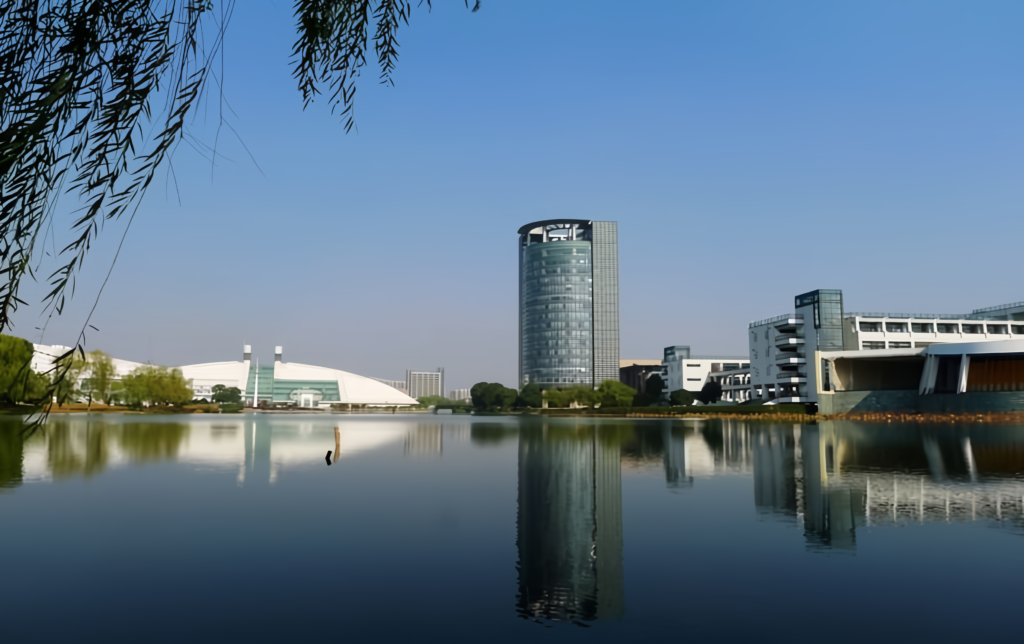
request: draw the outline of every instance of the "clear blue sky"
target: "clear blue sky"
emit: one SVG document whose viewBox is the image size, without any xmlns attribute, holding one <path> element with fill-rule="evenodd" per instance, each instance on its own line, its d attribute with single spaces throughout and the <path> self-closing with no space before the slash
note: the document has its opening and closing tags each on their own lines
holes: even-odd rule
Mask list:
<svg viewBox="0 0 1024 644">
<path fill-rule="evenodd" d="M 432 14 L 420 7 L 400 32 L 401 53 L 394 87 L 379 87 L 373 69 L 358 87 L 357 133 L 346 134 L 323 100 L 304 112 L 288 62 L 295 33 L 289 0 L 241 0 L 228 33 L 224 74 L 231 122 L 260 165 L 263 176 L 228 130 L 221 133 L 220 149 L 234 161 L 212 165 L 184 145 L 173 158 L 180 203 L 169 178 L 149 192 L 95 315 L 87 344 L 122 358 L 166 364 L 239 359 L 243 342 L 268 361 L 276 344 L 285 346 L 285 359 L 397 379 L 407 370 L 444 366 L 453 388 L 484 380 L 515 384 L 517 364 L 517 229 L 521 224 L 554 216 L 619 221 L 622 357 L 657 358 L 666 345 L 691 344 L 695 353 L 745 353 L 747 322 L 792 310 L 792 295 L 817 288 L 842 288 L 847 310 L 953 312 L 1024 299 L 1020 276 L 1024 148 L 1024 2 L 804 1 L 641 2 L 486 0 L 474 15 L 458 0 L 435 0 Z M 115 221 L 89 258 L 72 307 L 46 331 L 46 343 L 73 343 L 124 228 Z M 38 341 L 39 304 L 17 314 L 15 334 Z M 193 133 L 213 144 L 215 104 L 197 117 Z M 36 302 L 43 288 L 26 286 L 24 296 Z"/>
</svg>

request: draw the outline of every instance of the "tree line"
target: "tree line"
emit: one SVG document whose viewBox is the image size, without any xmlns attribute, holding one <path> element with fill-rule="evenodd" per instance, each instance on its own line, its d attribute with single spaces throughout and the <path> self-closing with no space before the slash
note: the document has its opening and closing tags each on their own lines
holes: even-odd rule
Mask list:
<svg viewBox="0 0 1024 644">
<path fill-rule="evenodd" d="M 557 388 L 542 390 L 535 384 L 526 385 L 521 391 L 496 383 L 479 382 L 471 388 L 472 406 L 479 411 L 507 411 L 516 409 L 541 408 L 546 399 L 549 407 L 561 408 L 568 407 L 639 407 L 648 406 L 662 402 L 662 393 L 665 388 L 663 379 L 657 373 L 646 382 L 646 393 L 640 393 L 622 382 L 614 380 L 604 380 L 596 389 L 583 385 L 561 389 Z M 674 406 L 690 406 L 696 399 L 707 405 L 721 399 L 721 385 L 709 381 L 699 393 L 680 390 L 671 392 L 668 403 Z"/>
<path fill-rule="evenodd" d="M 154 365 L 141 365 L 119 379 L 111 356 L 97 349 L 88 353 L 76 352 L 61 359 L 50 372 L 37 373 L 30 367 L 35 350 L 31 342 L 11 336 L 0 334 L 0 402 L 8 404 L 41 404 L 49 402 L 46 398 L 51 385 L 56 385 L 52 392 L 58 402 L 82 401 L 90 403 L 101 402 L 107 405 L 120 404 L 135 408 L 150 405 L 180 406 L 195 401 L 190 379 L 185 379 L 180 369 Z M 242 394 L 239 388 L 214 385 L 210 402 L 232 404 L 241 403 Z M 66 368 L 67 378 L 55 378 Z"/>
</svg>

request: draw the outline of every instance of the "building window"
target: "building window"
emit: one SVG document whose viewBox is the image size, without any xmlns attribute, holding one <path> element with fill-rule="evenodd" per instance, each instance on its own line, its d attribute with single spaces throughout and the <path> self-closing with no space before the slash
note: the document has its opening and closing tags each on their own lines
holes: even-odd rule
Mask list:
<svg viewBox="0 0 1024 644">
<path fill-rule="evenodd" d="M 881 332 L 881 322 L 866 322 L 862 321 L 860 324 L 860 331 L 865 332 Z"/>
<path fill-rule="evenodd" d="M 1011 325 L 1011 329 L 1012 333 L 1017 334 L 1024 334 L 1024 325 Z"/>
<path fill-rule="evenodd" d="M 959 333 L 958 324 L 937 324 L 937 333 Z"/>
<path fill-rule="evenodd" d="M 687 381 L 699 381 L 702 379 L 698 378 L 687 378 Z"/>
<path fill-rule="evenodd" d="M 906 323 L 898 322 L 887 322 L 885 325 L 886 331 L 892 333 L 904 333 L 908 332 Z"/>
<path fill-rule="evenodd" d="M 915 348 L 922 348 L 927 347 L 933 344 L 932 342 L 916 342 L 915 344 Z"/>
<path fill-rule="evenodd" d="M 885 349 L 885 342 L 875 341 L 866 341 L 862 343 L 864 350 L 870 350 Z"/>
<path fill-rule="evenodd" d="M 889 342 L 889 349 L 900 349 L 911 348 L 911 342 Z"/>
<path fill-rule="evenodd" d="M 983 325 L 975 324 L 965 324 L 961 326 L 964 334 L 978 334 L 982 333 L 981 326 Z"/>
<path fill-rule="evenodd" d="M 685 366 L 694 368 L 698 368 L 701 366 L 698 364 L 688 364 Z"/>
<path fill-rule="evenodd" d="M 987 332 L 990 334 L 1008 334 L 1007 325 L 987 325 Z"/>
<path fill-rule="evenodd" d="M 911 325 L 912 333 L 933 333 L 933 328 L 932 324 L 921 324 L 915 323 Z"/>
</svg>

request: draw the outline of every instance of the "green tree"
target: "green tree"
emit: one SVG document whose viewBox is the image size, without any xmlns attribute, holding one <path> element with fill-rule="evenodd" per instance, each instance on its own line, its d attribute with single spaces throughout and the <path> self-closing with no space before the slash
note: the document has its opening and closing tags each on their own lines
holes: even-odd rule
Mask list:
<svg viewBox="0 0 1024 644">
<path fill-rule="evenodd" d="M 636 394 L 636 390 L 616 380 L 605 380 L 599 386 L 597 390 L 602 406 L 613 407 L 630 407 Z"/>
<path fill-rule="evenodd" d="M 595 406 L 601 402 L 601 396 L 591 388 L 586 386 L 576 386 L 566 389 L 552 389 L 543 391 L 543 395 L 548 401 L 549 406 L 559 408 L 570 407 L 574 404 L 591 407 Z"/>
<path fill-rule="evenodd" d="M 508 388 L 498 383 L 491 383 L 481 382 L 471 387 L 471 398 L 473 406 L 477 409 L 483 411 L 495 411 L 512 409 L 516 404 L 519 394 L 515 389 Z"/>
<path fill-rule="evenodd" d="M 41 374 L 35 373 L 31 368 L 31 362 L 34 355 L 33 344 L 23 339 L 0 334 L 0 401 L 10 403 L 41 401 L 45 398 L 48 379 Z"/>
<path fill-rule="evenodd" d="M 427 407 L 441 405 L 449 405 L 454 404 L 453 401 L 441 396 L 424 396 L 417 399 L 420 405 Z"/>
<path fill-rule="evenodd" d="M 691 406 L 694 400 L 694 393 L 684 389 L 680 389 L 670 393 L 670 403 L 674 406 Z"/>
<path fill-rule="evenodd" d="M 695 397 L 703 403 L 706 404 L 711 404 L 721 399 L 722 393 L 722 387 L 717 381 L 712 380 L 704 384 L 701 391 Z"/>
<path fill-rule="evenodd" d="M 542 392 L 539 386 L 535 384 L 530 384 L 525 386 L 519 394 L 517 402 L 517 406 L 521 407 L 540 408 L 543 404 L 543 397 Z"/>
<path fill-rule="evenodd" d="M 193 396 L 190 381 L 186 381 L 179 369 L 169 369 L 165 367 L 153 365 L 142 365 L 136 369 L 122 380 L 126 402 L 134 406 L 139 406 L 145 403 L 160 405 L 179 405 L 189 402 Z"/>
<path fill-rule="evenodd" d="M 662 392 L 664 391 L 666 387 L 663 378 L 658 374 L 654 374 L 645 381 L 645 393 L 653 397 L 654 401 L 660 400 Z"/>
<path fill-rule="evenodd" d="M 486 382 L 479 382 L 472 386 L 470 391 L 472 404 L 475 408 L 482 409 L 485 407 L 482 396 L 484 389 L 490 384 Z"/>
<path fill-rule="evenodd" d="M 242 393 L 240 389 L 236 387 L 227 387 L 222 384 L 216 384 L 211 389 L 211 396 L 212 402 L 218 403 L 233 404 L 241 403 L 242 397 Z"/>
<path fill-rule="evenodd" d="M 90 400 L 95 399 L 101 400 L 106 404 L 111 404 L 114 387 L 115 368 L 110 357 L 100 350 L 95 350 L 87 354 L 87 360 L 89 395 Z"/>
</svg>

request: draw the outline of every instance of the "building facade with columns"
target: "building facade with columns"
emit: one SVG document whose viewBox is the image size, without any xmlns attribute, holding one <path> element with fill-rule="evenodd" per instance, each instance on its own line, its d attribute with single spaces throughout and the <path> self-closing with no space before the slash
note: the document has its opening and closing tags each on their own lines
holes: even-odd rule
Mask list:
<svg viewBox="0 0 1024 644">
<path fill-rule="evenodd" d="M 820 289 L 795 296 L 794 312 L 750 323 L 748 331 L 751 397 L 777 402 L 818 403 L 819 391 L 832 391 L 835 363 L 824 358 L 823 354 L 840 355 L 846 360 L 853 353 L 863 352 L 862 359 L 879 359 L 901 356 L 924 356 L 924 351 L 933 345 L 1024 340 L 1024 302 L 989 307 L 958 314 L 857 312 L 844 312 L 842 290 Z"/>
</svg>

